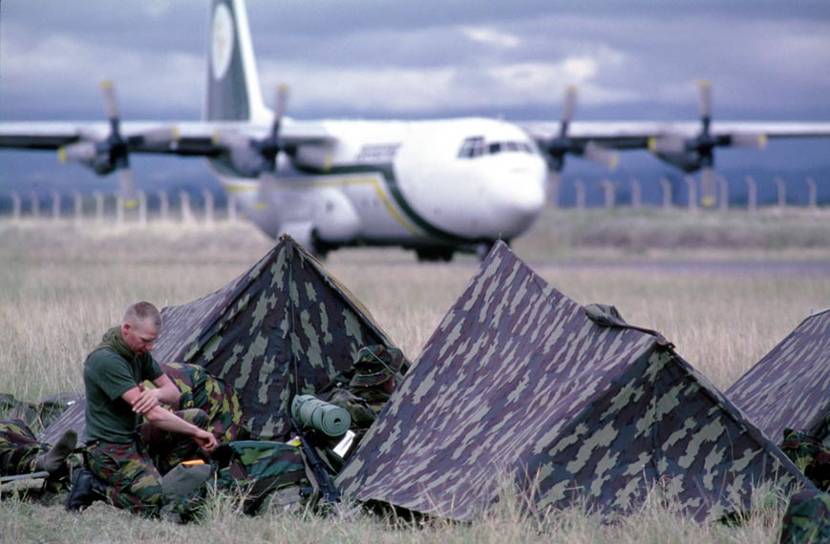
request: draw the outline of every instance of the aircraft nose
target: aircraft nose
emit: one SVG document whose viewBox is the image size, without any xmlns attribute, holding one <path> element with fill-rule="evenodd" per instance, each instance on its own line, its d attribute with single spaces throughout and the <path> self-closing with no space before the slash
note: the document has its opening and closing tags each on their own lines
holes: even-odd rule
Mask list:
<svg viewBox="0 0 830 544">
<path fill-rule="evenodd" d="M 541 211 L 545 203 L 545 174 L 543 169 L 527 168 L 516 169 L 499 173 L 493 173 L 490 184 L 492 189 L 492 217 L 500 230 L 499 235 L 511 237 L 519 234 L 529 227 Z"/>
</svg>

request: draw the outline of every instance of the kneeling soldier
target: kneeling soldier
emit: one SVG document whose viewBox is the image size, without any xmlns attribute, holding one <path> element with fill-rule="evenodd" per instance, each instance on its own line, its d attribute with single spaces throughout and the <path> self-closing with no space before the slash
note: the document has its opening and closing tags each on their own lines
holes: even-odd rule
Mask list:
<svg viewBox="0 0 830 544">
<path fill-rule="evenodd" d="M 165 502 L 160 477 L 178 462 L 198 455 L 200 449 L 209 454 L 217 445 L 216 437 L 203 429 L 207 423 L 207 416 L 202 410 L 185 410 L 173 413 L 160 405 L 176 405 L 179 399 L 179 390 L 163 372 L 150 353 L 161 328 L 161 317 L 156 307 L 147 302 L 138 302 L 129 307 L 120 326 L 110 329 L 104 336 L 100 345 L 88 355 L 84 367 L 84 380 L 87 402 L 86 406 L 87 462 L 92 473 L 107 485 L 107 497 L 113 505 L 149 516 L 158 514 Z M 141 383 L 149 379 L 157 388 L 143 388 Z M 139 426 L 140 415 L 147 420 Z"/>
</svg>

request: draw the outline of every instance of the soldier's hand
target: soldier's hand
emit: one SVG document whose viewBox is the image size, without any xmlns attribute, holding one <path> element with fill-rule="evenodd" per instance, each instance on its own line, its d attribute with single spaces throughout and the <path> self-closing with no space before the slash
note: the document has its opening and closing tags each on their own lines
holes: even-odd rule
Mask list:
<svg viewBox="0 0 830 544">
<path fill-rule="evenodd" d="M 213 451 L 218 445 L 218 441 L 214 435 L 205 431 L 201 431 L 193 437 L 194 439 L 201 449 L 209 453 Z"/>
<path fill-rule="evenodd" d="M 138 398 L 133 404 L 132 408 L 134 412 L 141 414 L 145 414 L 160 404 L 158 399 L 159 389 L 143 389 Z"/>
</svg>

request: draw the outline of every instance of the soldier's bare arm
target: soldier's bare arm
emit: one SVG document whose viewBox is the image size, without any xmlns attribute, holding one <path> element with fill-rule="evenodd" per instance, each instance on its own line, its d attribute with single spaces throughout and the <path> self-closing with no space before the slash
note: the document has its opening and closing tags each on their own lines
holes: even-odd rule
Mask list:
<svg viewBox="0 0 830 544">
<path fill-rule="evenodd" d="M 174 407 L 178 405 L 180 397 L 180 392 L 176 385 L 166 374 L 163 374 L 152 382 L 157 387 L 154 389 L 149 389 L 142 391 L 140 400 L 134 405 L 134 409 L 138 412 L 143 414 L 153 407 L 162 404 Z"/>
<path fill-rule="evenodd" d="M 214 435 L 180 418 L 176 415 L 163 407 L 157 405 L 142 414 L 152 425 L 164 430 L 191 436 L 204 451 L 211 452 L 218 444 Z M 122 398 L 134 407 L 136 402 L 141 398 L 141 389 L 137 386 L 122 394 Z"/>
</svg>

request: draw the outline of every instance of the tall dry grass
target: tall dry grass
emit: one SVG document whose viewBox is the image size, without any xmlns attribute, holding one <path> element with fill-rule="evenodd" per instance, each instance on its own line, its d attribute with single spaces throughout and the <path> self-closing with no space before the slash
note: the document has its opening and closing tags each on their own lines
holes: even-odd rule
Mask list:
<svg viewBox="0 0 830 544">
<path fill-rule="evenodd" d="M 126 304 L 144 298 L 161 305 L 183 303 L 212 291 L 247 269 L 273 245 L 249 225 L 222 225 L 210 229 L 158 223 L 145 229 L 86 226 L 45 222 L 0 225 L 0 390 L 30 401 L 57 391 L 81 390 L 81 362 L 106 328 L 117 322 Z M 795 240 L 779 250 L 757 244 L 748 250 L 724 250 L 604 245 L 584 242 L 585 232 L 599 226 L 583 225 L 583 215 L 547 215 L 536 229 L 514 246 L 547 281 L 581 304 L 596 302 L 616 305 L 629 322 L 661 331 L 687 360 L 723 389 L 730 384 L 812 311 L 830 306 L 830 274 L 819 268 L 800 272 L 767 266 L 770 261 L 793 260 L 830 261 L 830 250 L 797 241 L 812 228 L 788 218 L 775 238 Z M 255 518 L 240 517 L 229 504 L 216 503 L 202 523 L 184 528 L 140 519 L 99 504 L 82 516 L 67 515 L 59 506 L 46 507 L 4 498 L 0 504 L 0 542 L 140 542 L 145 541 L 290 542 L 460 542 L 545 541 L 590 542 L 773 542 L 777 536 L 780 505 L 765 505 L 745 526 L 737 528 L 695 523 L 676 515 L 658 503 L 647 503 L 642 510 L 609 527 L 580 509 L 551 514 L 542 520 L 525 518 L 517 508 L 506 503 L 476 525 L 461 525 L 439 522 L 416 528 L 397 528 L 369 516 L 352 513 L 330 520 L 308 515 L 271 515 Z M 416 264 L 411 253 L 393 250 L 347 250 L 332 254 L 325 265 L 352 290 L 411 359 L 415 358 L 444 314 L 477 270 L 478 262 L 465 256 L 450 264 Z M 607 219 L 620 225 L 637 224 L 638 231 L 677 232 L 676 220 L 666 215 L 639 216 L 619 214 Z M 736 268 L 663 266 L 672 261 L 708 262 L 734 259 L 737 253 L 750 263 Z M 721 229 L 744 228 L 755 233 L 761 227 L 729 215 Z"/>
</svg>

